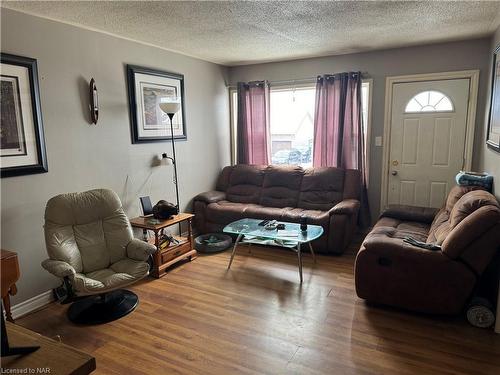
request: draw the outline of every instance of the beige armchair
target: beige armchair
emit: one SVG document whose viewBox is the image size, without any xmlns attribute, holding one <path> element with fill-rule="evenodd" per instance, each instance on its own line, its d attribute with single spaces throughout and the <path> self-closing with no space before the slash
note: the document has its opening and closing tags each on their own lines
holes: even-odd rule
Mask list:
<svg viewBox="0 0 500 375">
<path fill-rule="evenodd" d="M 112 190 L 97 189 L 81 193 L 61 194 L 50 199 L 47 204 L 45 214 L 45 238 L 47 251 L 50 259 L 43 261 L 42 265 L 47 271 L 64 280 L 64 285 L 69 301 L 86 296 L 75 301 L 68 310 L 68 319 L 79 324 L 98 324 L 108 322 L 124 316 L 134 310 L 138 303 L 138 297 L 132 292 L 120 289 L 145 277 L 149 272 L 148 258 L 156 250 L 154 246 L 133 237 L 133 233 L 118 196 Z"/>
</svg>

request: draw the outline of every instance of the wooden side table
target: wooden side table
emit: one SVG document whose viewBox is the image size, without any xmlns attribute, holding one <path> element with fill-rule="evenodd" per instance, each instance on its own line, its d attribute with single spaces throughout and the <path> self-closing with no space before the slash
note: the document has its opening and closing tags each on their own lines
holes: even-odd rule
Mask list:
<svg viewBox="0 0 500 375">
<path fill-rule="evenodd" d="M 13 323 L 13 319 L 11 314 L 10 295 L 15 295 L 17 292 L 17 288 L 15 284 L 20 276 L 19 266 L 17 254 L 11 251 L 1 249 L 0 261 L 1 271 L 1 295 L 6 313 L 6 318 Z"/>
<path fill-rule="evenodd" d="M 151 272 L 151 276 L 158 278 L 164 276 L 167 268 L 180 261 L 185 259 L 194 260 L 197 256 L 197 252 L 194 248 L 194 244 L 192 234 L 192 222 L 193 214 L 185 213 L 179 213 L 170 219 L 158 222 L 153 217 L 137 217 L 130 220 L 131 226 L 136 228 L 140 228 L 147 231 L 153 231 L 154 237 L 149 241 L 156 246 L 158 250 L 153 254 L 154 263 Z M 173 225 L 178 224 L 183 222 L 188 222 L 188 233 L 187 237 L 179 236 L 173 236 L 180 242 L 177 244 L 172 244 L 164 249 L 160 249 L 160 245 L 159 241 L 162 230 Z"/>
</svg>

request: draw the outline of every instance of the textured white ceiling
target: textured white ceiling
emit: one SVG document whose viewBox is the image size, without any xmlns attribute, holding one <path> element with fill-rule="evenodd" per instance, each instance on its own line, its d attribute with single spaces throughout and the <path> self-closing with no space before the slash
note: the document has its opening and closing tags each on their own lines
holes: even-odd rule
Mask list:
<svg viewBox="0 0 500 375">
<path fill-rule="evenodd" d="M 44 17 L 114 34 L 225 65 L 233 65 L 331 55 L 479 37 L 491 34 L 499 24 L 500 2 L 486 1 L 451 2 L 377 1 L 278 1 L 253 2 L 233 1 L 228 2 L 208 1 L 175 2 L 165 1 L 51 1 L 19 2 L 3 1 L 1 6 Z"/>
</svg>

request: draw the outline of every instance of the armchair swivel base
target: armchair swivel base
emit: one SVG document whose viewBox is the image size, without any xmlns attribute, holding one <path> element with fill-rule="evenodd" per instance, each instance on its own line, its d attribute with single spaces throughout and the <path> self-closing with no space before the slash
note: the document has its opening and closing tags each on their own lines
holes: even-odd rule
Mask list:
<svg viewBox="0 0 500 375">
<path fill-rule="evenodd" d="M 130 291 L 122 289 L 118 289 L 104 294 L 86 297 L 75 302 L 69 307 L 67 314 L 70 321 L 76 324 L 87 325 L 104 324 L 116 320 L 129 314 L 138 306 L 138 298 L 136 294 Z"/>
</svg>

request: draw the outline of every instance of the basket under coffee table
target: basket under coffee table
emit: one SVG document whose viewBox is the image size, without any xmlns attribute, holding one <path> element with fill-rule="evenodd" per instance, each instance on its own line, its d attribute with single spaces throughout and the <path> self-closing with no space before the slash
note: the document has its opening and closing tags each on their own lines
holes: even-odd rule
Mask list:
<svg viewBox="0 0 500 375">
<path fill-rule="evenodd" d="M 257 243 L 262 244 L 263 240 L 273 240 L 272 245 L 293 249 L 297 254 L 300 282 L 302 283 L 303 279 L 302 272 L 302 258 L 301 245 L 308 244 L 310 250 L 315 263 L 315 255 L 310 242 L 320 237 L 323 233 L 323 227 L 316 225 L 307 225 L 307 231 L 301 231 L 300 224 L 279 221 L 278 224 L 285 224 L 285 230 L 268 230 L 258 224 L 262 222 L 262 219 L 255 219 L 245 218 L 228 224 L 223 230 L 224 233 L 235 234 L 237 238 L 232 250 L 231 258 L 229 262 L 228 269 L 230 268 L 235 255 L 236 249 L 238 245 L 242 240 L 246 243 Z"/>
</svg>

